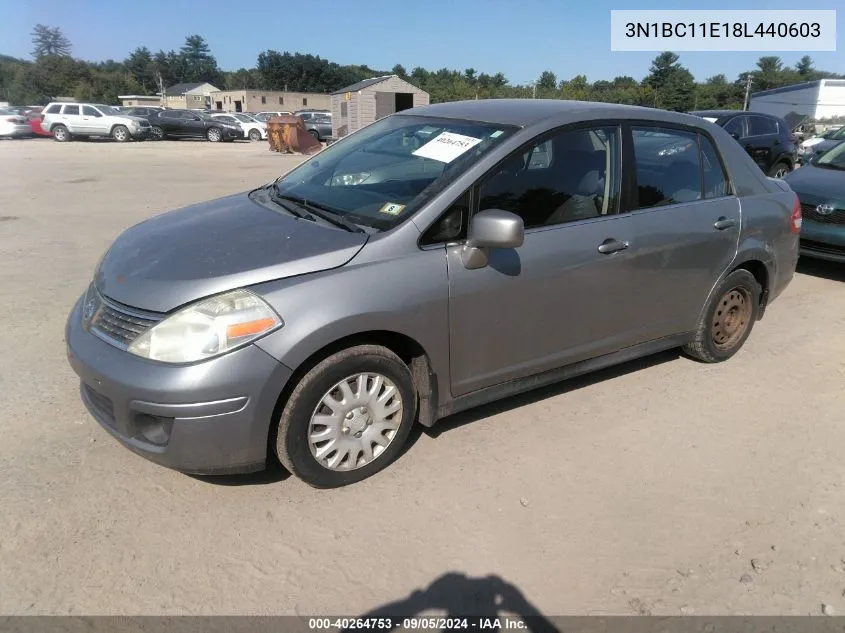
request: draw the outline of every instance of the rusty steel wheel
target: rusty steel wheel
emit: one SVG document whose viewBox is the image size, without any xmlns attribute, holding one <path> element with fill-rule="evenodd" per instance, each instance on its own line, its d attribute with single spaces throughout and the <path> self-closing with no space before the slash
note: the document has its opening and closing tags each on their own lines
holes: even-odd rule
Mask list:
<svg viewBox="0 0 845 633">
<path fill-rule="evenodd" d="M 732 348 L 738 341 L 742 339 L 751 322 L 751 317 L 753 308 L 751 298 L 746 287 L 736 287 L 723 294 L 713 315 L 712 324 L 712 336 L 715 347 L 720 350 L 727 350 Z"/>
<path fill-rule="evenodd" d="M 760 310 L 759 304 L 763 289 L 760 283 L 750 271 L 745 269 L 737 269 L 725 277 L 713 293 L 701 313 L 698 324 L 692 338 L 684 347 L 684 351 L 690 356 L 700 361 L 708 363 L 722 362 L 733 356 L 743 345 L 750 334 Z"/>
</svg>

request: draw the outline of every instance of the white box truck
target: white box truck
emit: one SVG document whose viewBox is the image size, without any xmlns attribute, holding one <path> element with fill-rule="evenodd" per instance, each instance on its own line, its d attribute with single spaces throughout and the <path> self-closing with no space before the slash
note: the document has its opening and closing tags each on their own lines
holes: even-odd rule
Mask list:
<svg viewBox="0 0 845 633">
<path fill-rule="evenodd" d="M 845 117 L 845 79 L 824 79 L 816 81 L 803 83 L 752 93 L 748 110 L 769 114 L 783 118 L 793 127 L 805 119 L 818 121 L 838 117 Z"/>
</svg>

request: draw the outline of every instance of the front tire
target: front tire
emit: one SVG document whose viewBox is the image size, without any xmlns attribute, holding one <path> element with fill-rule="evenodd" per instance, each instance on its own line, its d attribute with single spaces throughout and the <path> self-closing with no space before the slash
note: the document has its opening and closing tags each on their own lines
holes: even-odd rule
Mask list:
<svg viewBox="0 0 845 633">
<path fill-rule="evenodd" d="M 55 140 L 59 142 L 68 142 L 73 139 L 70 133 L 66 126 L 60 124 L 55 126 L 52 130 L 52 133 Z"/>
<path fill-rule="evenodd" d="M 206 133 L 206 137 L 209 142 L 220 142 L 222 139 L 222 133 L 220 129 L 215 127 L 210 127 Z"/>
<path fill-rule="evenodd" d="M 129 133 L 128 128 L 122 125 L 116 125 L 112 131 L 112 136 L 115 141 L 120 142 L 126 142 L 132 139 Z"/>
<path fill-rule="evenodd" d="M 256 141 L 260 141 L 262 138 L 261 132 L 258 129 L 254 128 L 249 131 L 248 137 L 249 139 L 250 140 L 254 142 Z"/>
<path fill-rule="evenodd" d="M 294 388 L 280 416 L 275 448 L 279 461 L 292 473 L 310 485 L 319 488 L 334 488 L 355 483 L 371 476 L 388 466 L 399 454 L 408 437 L 416 412 L 417 398 L 410 372 L 406 364 L 390 350 L 377 345 L 360 345 L 336 353 L 314 366 Z"/>
<path fill-rule="evenodd" d="M 160 141 L 165 139 L 165 135 L 163 129 L 159 126 L 151 126 L 151 139 Z"/>
<path fill-rule="evenodd" d="M 761 294 L 761 287 L 753 275 L 747 270 L 739 269 L 727 276 L 714 292 L 703 313 L 693 341 L 685 346 L 684 350 L 689 356 L 706 363 L 722 362 L 736 354 L 748 338 L 759 315 L 759 302 Z"/>
</svg>

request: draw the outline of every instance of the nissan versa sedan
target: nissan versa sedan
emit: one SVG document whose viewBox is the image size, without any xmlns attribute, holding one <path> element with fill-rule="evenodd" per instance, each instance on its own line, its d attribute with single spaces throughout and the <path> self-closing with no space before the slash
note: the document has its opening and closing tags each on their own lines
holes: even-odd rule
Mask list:
<svg viewBox="0 0 845 633">
<path fill-rule="evenodd" d="M 813 162 L 792 173 L 785 179 L 798 196 L 802 206 L 802 218 L 803 222 L 801 230 L 800 253 L 805 256 L 837 262 L 845 263 L 845 142 L 842 142 L 822 154 Z"/>
<path fill-rule="evenodd" d="M 554 100 L 489 100 L 431 105 L 387 116 L 328 147 L 275 181 L 252 190 L 154 217 L 122 233 L 98 263 L 93 280 L 71 311 L 66 328 L 68 361 L 81 379 L 81 396 L 89 411 L 114 438 L 139 455 L 183 472 L 206 474 L 257 471 L 276 458 L 293 473 L 315 487 L 335 487 L 357 482 L 381 470 L 399 455 L 414 422 L 427 427 L 457 411 L 662 350 L 681 346 L 689 356 L 711 364 L 737 353 L 766 309 L 794 277 L 802 215 L 795 193 L 782 181 L 768 178 L 725 130 L 698 117 L 639 107 Z"/>
</svg>

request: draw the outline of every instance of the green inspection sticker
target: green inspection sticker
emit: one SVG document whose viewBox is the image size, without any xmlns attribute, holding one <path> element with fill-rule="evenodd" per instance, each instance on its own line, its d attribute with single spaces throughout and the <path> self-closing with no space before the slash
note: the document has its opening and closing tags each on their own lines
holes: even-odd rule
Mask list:
<svg viewBox="0 0 845 633">
<path fill-rule="evenodd" d="M 502 130 L 498 130 L 490 134 L 490 138 L 496 138 L 503 134 L 503 132 Z"/>
<path fill-rule="evenodd" d="M 395 203 L 389 202 L 384 205 L 379 211 L 381 213 L 395 216 L 402 212 L 406 205 L 402 204 Z"/>
</svg>

